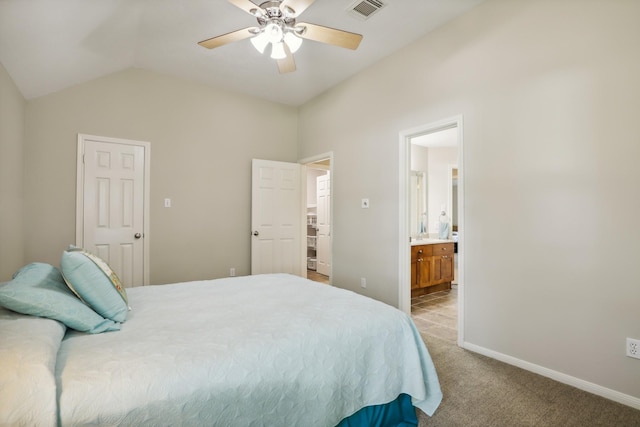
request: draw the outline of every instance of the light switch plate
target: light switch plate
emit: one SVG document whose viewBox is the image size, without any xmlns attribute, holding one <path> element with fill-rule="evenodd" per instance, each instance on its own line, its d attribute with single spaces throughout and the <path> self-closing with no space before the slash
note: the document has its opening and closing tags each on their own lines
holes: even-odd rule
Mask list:
<svg viewBox="0 0 640 427">
<path fill-rule="evenodd" d="M 369 199 L 367 198 L 363 198 L 361 201 L 361 207 L 364 209 L 369 208 L 370 204 L 369 203 Z"/>
</svg>

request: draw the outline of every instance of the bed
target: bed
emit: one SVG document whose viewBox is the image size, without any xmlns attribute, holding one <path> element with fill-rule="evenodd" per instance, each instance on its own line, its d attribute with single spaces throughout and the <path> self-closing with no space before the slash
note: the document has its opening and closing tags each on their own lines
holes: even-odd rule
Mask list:
<svg viewBox="0 0 640 427">
<path fill-rule="evenodd" d="M 151 425 L 156 426 L 324 426 L 417 425 L 415 407 L 431 416 L 443 398 L 434 365 L 422 340 L 409 316 L 393 307 L 355 293 L 286 274 L 271 274 L 141 287 L 126 289 L 127 309 L 125 322 L 100 323 L 102 331 L 77 331 L 58 319 L 14 312 L 16 295 L 5 289 L 11 282 L 0 285 L 0 305 L 14 307 L 10 310 L 0 307 L 0 425 L 77 426 Z M 46 277 L 60 281 L 53 269 Z"/>
</svg>

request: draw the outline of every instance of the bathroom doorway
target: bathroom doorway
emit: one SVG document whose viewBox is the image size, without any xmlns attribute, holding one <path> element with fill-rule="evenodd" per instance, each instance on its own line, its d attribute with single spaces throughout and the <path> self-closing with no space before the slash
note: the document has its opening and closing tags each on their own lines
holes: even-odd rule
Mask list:
<svg viewBox="0 0 640 427">
<path fill-rule="evenodd" d="M 463 228 L 462 147 L 462 116 L 445 120 L 405 131 L 400 134 L 401 167 L 400 268 L 400 309 L 411 314 L 418 328 L 438 337 L 460 345 L 463 341 L 463 315 L 464 295 L 463 278 L 463 246 L 461 241 Z M 451 283 L 451 290 L 441 290 L 412 298 L 411 283 L 416 272 L 411 259 L 412 246 L 406 243 L 412 239 L 416 243 L 453 243 L 454 251 L 453 273 Z M 418 208 L 411 202 L 418 199 L 413 182 L 416 175 L 421 175 L 424 188 L 419 190 L 425 202 Z M 447 236 L 442 236 L 441 220 L 444 215 L 448 218 Z"/>
</svg>

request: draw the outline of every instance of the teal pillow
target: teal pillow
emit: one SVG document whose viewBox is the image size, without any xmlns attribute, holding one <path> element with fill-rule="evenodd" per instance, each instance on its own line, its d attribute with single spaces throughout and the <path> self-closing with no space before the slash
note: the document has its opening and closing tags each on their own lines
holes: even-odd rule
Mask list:
<svg viewBox="0 0 640 427">
<path fill-rule="evenodd" d="M 96 312 L 105 318 L 118 322 L 125 322 L 128 311 L 128 299 L 125 290 L 117 276 L 102 259 L 80 248 L 71 247 L 63 253 L 61 261 L 61 268 L 64 280 L 73 292 Z"/>
<path fill-rule="evenodd" d="M 83 332 L 96 333 L 120 330 L 120 324 L 103 318 L 79 300 L 67 287 L 60 272 L 56 267 L 43 263 L 33 263 L 25 266 L 15 273 L 11 281 L 0 284 L 0 305 L 10 310 L 24 314 L 48 318 L 60 321 L 70 328 Z"/>
</svg>

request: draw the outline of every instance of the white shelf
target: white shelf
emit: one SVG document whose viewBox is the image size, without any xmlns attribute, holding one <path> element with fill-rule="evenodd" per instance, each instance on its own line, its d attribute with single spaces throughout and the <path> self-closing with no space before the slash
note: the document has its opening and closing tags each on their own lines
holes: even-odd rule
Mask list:
<svg viewBox="0 0 640 427">
<path fill-rule="evenodd" d="M 307 247 L 311 249 L 316 249 L 316 236 L 307 236 Z"/>
</svg>

